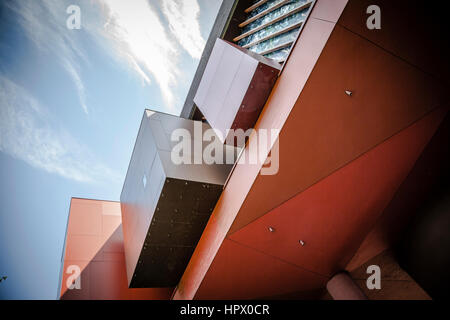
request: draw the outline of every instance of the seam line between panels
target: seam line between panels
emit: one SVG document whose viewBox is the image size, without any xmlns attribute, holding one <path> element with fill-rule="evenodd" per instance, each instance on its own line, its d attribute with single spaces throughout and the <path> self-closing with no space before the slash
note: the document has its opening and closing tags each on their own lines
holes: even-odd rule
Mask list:
<svg viewBox="0 0 450 320">
<path fill-rule="evenodd" d="M 274 259 L 292 266 L 296 268 L 300 269 L 327 279 L 330 279 L 331 276 L 322 274 L 308 269 L 293 263 L 285 260 L 276 256 L 275 256 L 268 254 L 250 246 L 243 244 L 237 241 L 230 238 L 226 237 L 226 240 L 228 240 L 236 244 L 264 255 L 266 256 Z"/>
<path fill-rule="evenodd" d="M 432 140 L 436 135 L 443 122 L 448 115 L 448 109 L 438 126 L 436 130 L 430 138 L 428 142 L 427 142 L 419 156 L 415 161 L 411 169 L 408 173 L 405 178 L 400 184 L 387 204 L 383 209 L 381 213 L 374 222 L 366 235 L 370 234 L 374 229 L 378 222 L 382 220 L 385 214 L 387 209 L 392 202 L 394 198 L 398 195 L 399 191 L 404 184 L 406 180 L 410 177 L 411 173 L 420 159 L 423 153 Z M 345 266 L 346 269 L 348 265 L 354 258 L 363 244 L 365 239 L 365 236 L 360 243 L 357 249 L 346 263 Z M 432 112 L 443 106 L 441 106 L 431 111 Z M 367 263 L 370 259 L 361 264 Z M 422 118 L 418 120 L 415 122 L 419 122 Z M 386 249 L 380 252 L 380 253 L 384 252 Z M 424 116 L 425 118 L 428 114 Z M 405 128 L 405 130 L 407 129 L 409 128 Z M 352 270 L 347 270 L 350 271 Z"/>
<path fill-rule="evenodd" d="M 229 237 L 247 226 L 252 223 L 260 219 L 270 212 L 275 209 L 294 198 L 300 194 L 308 190 L 343 168 L 353 162 L 357 160 L 363 156 L 379 146 L 385 142 L 405 130 L 406 130 L 432 113 L 441 107 L 445 107 L 440 104 L 427 112 L 421 116 L 416 120 L 408 124 L 404 127 L 381 141 L 360 154 L 354 158 L 346 162 L 334 170 L 324 176 L 304 189 L 298 192 L 269 209 L 263 214 L 255 219 L 254 219 L 243 225 L 240 228 L 229 234 L 225 237 Z M 252 185 L 253 187 L 254 181 Z"/>
<path fill-rule="evenodd" d="M 349 32 L 361 38 L 387 53 L 392 56 L 411 66 L 421 72 L 431 77 L 437 81 L 441 84 L 443 80 L 439 78 L 435 75 L 425 70 L 402 57 L 387 49 L 383 47 L 375 42 L 352 30 L 343 25 L 341 25 L 338 20 L 338 22 L 336 25 Z"/>
</svg>

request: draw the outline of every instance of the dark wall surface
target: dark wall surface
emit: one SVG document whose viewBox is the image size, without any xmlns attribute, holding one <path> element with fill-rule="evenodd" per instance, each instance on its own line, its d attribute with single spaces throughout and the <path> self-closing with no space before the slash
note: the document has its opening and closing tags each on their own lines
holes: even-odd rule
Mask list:
<svg viewBox="0 0 450 320">
<path fill-rule="evenodd" d="M 450 281 L 450 172 L 449 164 L 450 160 L 450 118 L 448 115 L 444 122 L 410 175 L 410 180 L 418 184 L 430 185 L 422 191 L 422 200 L 410 192 L 411 201 L 417 203 L 414 217 L 400 236 L 395 252 L 399 260 L 400 265 L 428 292 L 433 299 L 443 299 L 449 297 L 448 288 Z"/>
</svg>

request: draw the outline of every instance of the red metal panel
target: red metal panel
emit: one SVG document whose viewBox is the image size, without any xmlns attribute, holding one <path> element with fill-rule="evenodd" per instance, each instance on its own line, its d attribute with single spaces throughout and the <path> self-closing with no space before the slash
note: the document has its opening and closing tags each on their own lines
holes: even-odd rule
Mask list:
<svg viewBox="0 0 450 320">
<path fill-rule="evenodd" d="M 254 128 L 255 124 L 268 97 L 276 81 L 279 70 L 273 68 L 264 64 L 259 63 L 254 73 L 252 78 L 245 95 L 240 103 L 240 107 L 237 112 L 230 128 L 234 130 L 241 129 L 245 131 Z M 237 146 L 239 142 L 230 143 Z M 233 95 L 233 91 L 228 94 Z M 228 135 L 226 139 L 230 139 Z"/>
<path fill-rule="evenodd" d="M 346 267 L 350 272 L 364 263 L 398 242 L 411 221 L 417 213 L 417 209 L 422 207 L 425 201 L 435 195 L 436 191 L 440 189 L 440 182 L 446 175 L 450 161 L 450 151 L 448 146 L 450 146 L 450 116 L 449 112 L 441 124 L 438 130 L 416 163 L 413 169 L 404 181 L 394 197 L 363 242 L 349 263 Z"/>
<path fill-rule="evenodd" d="M 336 28 L 323 51 L 323 47 L 340 13 L 326 12 L 340 5 L 328 0 L 319 0 L 300 37 L 255 127 L 282 129 L 280 140 L 280 173 L 275 176 L 257 176 L 258 167 L 238 164 L 229 181 L 175 294 L 175 298 L 192 298 L 203 280 L 199 293 L 208 285 L 209 274 L 213 274 L 220 265 L 215 262 L 211 265 L 214 255 L 221 257 L 225 246 L 219 249 L 232 220 L 237 216 L 230 233 L 237 230 L 346 165 L 415 122 L 445 101 L 445 87 L 434 78 L 400 57 L 356 34 L 341 27 Z M 377 210 L 366 206 L 364 212 L 368 211 L 368 218 L 358 221 L 357 214 L 350 215 L 354 227 L 368 228 L 370 222 L 379 214 L 382 202 L 387 200 L 406 172 L 407 162 L 415 157 L 406 151 L 398 160 L 405 160 L 404 166 L 397 164 L 403 171 L 396 173 L 385 181 L 390 190 L 378 189 L 379 193 L 368 191 Z M 365 28 L 365 13 L 360 11 L 349 15 L 361 28 Z M 416 41 L 407 43 L 406 51 L 422 50 L 423 42 Z M 328 271 L 320 261 L 327 253 L 326 249 L 323 255 L 318 254 L 319 260 L 306 262 Z M 350 257 L 335 257 L 328 262 L 339 264 Z M 354 242 L 362 241 L 363 232 L 352 235 Z M 346 95 L 345 90 L 353 91 L 352 98 Z M 317 224 L 318 218 L 307 216 Z M 420 19 L 414 19 L 414 23 L 420 26 Z M 310 235 L 309 230 L 303 226 L 304 233 Z M 309 250 L 308 241 L 305 245 L 303 249 Z M 396 16 L 402 12 L 391 12 Z M 321 58 L 316 65 L 318 54 Z M 344 194 L 343 200 L 350 195 Z M 316 50 L 304 50 L 311 47 Z"/>
<path fill-rule="evenodd" d="M 445 87 L 434 78 L 340 26 L 336 26 L 314 70 L 309 78 L 279 136 L 280 169 L 277 175 L 262 175 L 258 176 L 231 228 L 230 233 L 234 232 L 330 174 L 419 119 L 427 113 L 442 105 L 446 98 Z M 353 91 L 352 97 L 346 94 L 345 90 Z"/>
<path fill-rule="evenodd" d="M 274 256 L 309 270 L 330 276 L 337 271 L 344 268 L 367 234 L 390 201 L 401 183 L 410 171 L 422 151 L 438 127 L 448 109 L 441 108 L 391 138 L 303 192 L 297 195 L 265 215 L 228 237 L 239 243 L 269 255 Z M 274 228 L 274 232 L 269 232 L 268 227 Z M 298 242 L 304 240 L 304 247 Z"/>
<path fill-rule="evenodd" d="M 212 262 L 234 219 L 246 197 L 261 168 L 261 164 L 255 165 L 246 163 L 237 164 L 232 175 L 217 204 L 212 215 L 181 280 L 174 295 L 174 299 L 192 299 Z M 304 27 L 297 43 L 292 50 L 289 58 L 282 73 L 278 79 L 255 127 L 257 129 L 281 129 L 305 84 L 334 27 L 332 23 L 312 18 Z M 252 151 L 251 145 L 256 142 L 250 137 L 249 143 L 244 152 L 248 154 Z"/>
<path fill-rule="evenodd" d="M 68 226 L 61 287 L 61 299 L 169 299 L 172 289 L 168 288 L 160 289 L 128 289 L 123 246 L 123 238 L 121 220 L 120 203 L 113 202 L 74 198 L 71 202 L 71 207 Z M 66 281 L 71 274 L 67 272 L 69 266 L 79 266 L 81 273 L 81 289 L 68 290 Z"/>
<path fill-rule="evenodd" d="M 256 251 L 236 243 L 230 240 L 224 240 L 221 249 L 215 259 L 196 296 L 196 299 L 249 299 L 273 296 L 298 291 L 306 291 L 324 286 L 328 278 L 306 271 L 291 264 L 281 260 Z"/>
<path fill-rule="evenodd" d="M 93 202 L 89 203 L 84 201 L 79 201 L 75 198 L 71 203 L 71 212 L 75 212 L 77 213 L 69 216 L 69 223 L 70 227 L 67 231 L 70 236 L 70 234 L 81 235 L 92 235 L 94 236 L 102 234 L 102 205 L 100 201 Z M 117 224 L 114 224 L 114 230 L 117 226 Z"/>
</svg>

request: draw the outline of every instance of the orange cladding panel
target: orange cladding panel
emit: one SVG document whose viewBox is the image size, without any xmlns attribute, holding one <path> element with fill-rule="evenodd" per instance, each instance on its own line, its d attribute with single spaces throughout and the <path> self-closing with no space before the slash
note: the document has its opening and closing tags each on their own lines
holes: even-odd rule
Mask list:
<svg viewBox="0 0 450 320">
<path fill-rule="evenodd" d="M 115 202 L 73 198 L 71 202 L 69 218 L 61 283 L 61 299 L 83 299 L 88 300 L 109 299 L 113 300 L 126 299 L 169 299 L 172 289 L 168 288 L 160 289 L 156 288 L 142 289 L 128 289 L 124 254 L 120 202 Z M 80 270 L 80 288 L 69 289 L 70 280 L 75 280 L 76 268 Z"/>
<path fill-rule="evenodd" d="M 187 267 L 174 295 L 174 299 L 192 299 L 212 262 L 238 212 L 245 200 L 261 168 L 261 163 L 256 165 L 247 163 L 237 164 L 213 212 L 206 228 Z M 281 74 L 265 106 L 255 127 L 257 129 L 281 129 L 293 107 L 299 95 L 306 83 L 334 27 L 333 23 L 318 18 L 308 20 L 300 34 L 298 42 L 293 48 Z M 333 5 L 339 2 L 340 6 L 335 7 L 335 15 L 339 16 L 346 4 L 347 0 L 319 0 Z M 244 151 L 244 155 L 251 154 L 252 150 L 252 145 L 258 143 L 251 136 L 249 142 Z M 323 8 L 319 8 L 319 13 L 323 12 Z M 313 8 L 313 13 L 317 9 Z"/>
<path fill-rule="evenodd" d="M 447 112 L 447 108 L 440 108 L 381 144 L 313 186 L 292 198 L 270 212 L 228 237 L 245 246 L 289 262 L 295 265 L 330 277 L 339 270 L 344 269 L 366 235 L 373 226 L 394 195 L 401 183 L 406 177 L 424 148 L 438 127 Z M 269 227 L 274 228 L 273 232 L 268 231 Z M 300 240 L 304 242 L 304 247 L 299 242 Z"/>
<path fill-rule="evenodd" d="M 296 291 L 300 288 L 305 291 L 324 286 L 328 278 L 307 271 L 279 259 L 271 257 L 230 240 L 226 239 L 223 243 L 220 250 L 196 295 L 196 299 L 251 299 L 279 295 Z"/>
<path fill-rule="evenodd" d="M 258 175 L 229 232 L 231 234 L 312 185 L 413 123 L 429 112 L 442 105 L 445 100 L 445 87 L 432 77 L 357 35 L 341 27 L 337 24 L 322 54 L 282 129 L 279 138 L 280 162 L 278 175 Z M 352 96 L 346 95 L 346 90 L 352 92 Z"/>
<path fill-rule="evenodd" d="M 346 267 L 346 270 L 352 271 L 379 254 L 394 244 L 398 243 L 407 228 L 416 215 L 417 209 L 422 207 L 430 197 L 433 197 L 442 187 L 442 182 L 445 178 L 448 171 L 448 165 L 450 162 L 450 130 L 450 115 L 448 111 L 446 116 L 439 128 L 417 161 L 414 167 L 397 191 L 395 196 L 364 240 L 352 259 Z"/>
</svg>

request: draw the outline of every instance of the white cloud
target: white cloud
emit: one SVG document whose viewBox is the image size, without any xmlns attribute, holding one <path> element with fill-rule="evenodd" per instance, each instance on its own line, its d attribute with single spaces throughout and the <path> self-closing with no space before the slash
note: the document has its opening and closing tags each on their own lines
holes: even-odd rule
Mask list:
<svg viewBox="0 0 450 320">
<path fill-rule="evenodd" d="M 82 108 L 85 113 L 88 114 L 88 110 L 86 102 L 86 97 L 85 88 L 81 78 L 75 66 L 66 59 L 64 59 L 63 62 L 63 66 L 67 72 L 68 72 L 72 79 L 76 87 Z"/>
<path fill-rule="evenodd" d="M 88 114 L 87 96 L 82 75 L 81 62 L 89 64 L 89 60 L 83 48 L 82 36 L 90 35 L 97 44 L 118 61 L 128 63 L 129 70 L 135 71 L 144 84 L 151 84 L 152 80 L 158 85 L 166 107 L 173 111 L 181 98 L 174 96 L 180 79 L 184 79 L 180 64 L 180 53 L 183 49 L 196 60 L 200 58 L 205 42 L 201 35 L 199 20 L 200 7 L 197 0 L 135 0 L 131 1 L 119 0 L 79 0 L 75 2 L 81 7 L 81 30 L 70 30 L 66 28 L 66 8 L 72 2 L 68 0 L 42 0 L 38 1 L 18 0 L 6 4 L 18 14 L 20 22 L 29 38 L 42 50 L 56 54 L 60 63 L 71 78 L 78 95 L 82 109 Z M 100 9 L 100 18 L 96 9 Z"/>
<path fill-rule="evenodd" d="M 200 26 L 198 19 L 200 11 L 200 8 L 197 0 L 161 0 L 160 2 L 163 14 L 165 15 L 169 23 L 169 27 L 171 31 L 183 48 L 194 58 L 198 59 L 200 58 L 205 45 L 205 41 L 201 35 Z"/>
<path fill-rule="evenodd" d="M 157 13 L 147 0 L 133 0 L 132 2 L 119 0 L 101 0 L 103 11 L 108 21 L 100 31 L 103 36 L 110 40 L 113 45 L 113 50 L 122 58 L 129 62 L 129 65 L 140 75 L 144 82 L 150 83 L 150 75 L 153 77 L 159 86 L 166 104 L 168 108 L 173 108 L 176 99 L 172 91 L 181 73 L 178 64 L 179 53 L 176 42 L 170 37 L 166 29 L 162 23 Z"/>
<path fill-rule="evenodd" d="M 97 182 L 102 183 L 117 182 L 120 178 L 118 174 L 99 162 L 88 149 L 81 145 L 65 130 L 58 128 L 56 124 L 50 122 L 50 116 L 46 109 L 24 89 L 0 74 L 0 151 L 4 152 L 33 166 L 75 181 L 92 183 Z"/>
<path fill-rule="evenodd" d="M 77 91 L 82 109 L 87 115 L 88 109 L 86 99 L 86 92 L 81 75 L 81 69 L 78 61 L 82 60 L 88 62 L 85 54 L 81 48 L 79 48 L 76 33 L 72 30 L 66 29 L 66 22 L 67 16 L 64 1 L 58 0 L 28 1 L 24 0 L 6 2 L 6 5 L 18 15 L 18 20 L 25 31 L 29 39 L 34 42 L 37 47 L 45 52 L 54 53 L 58 58 L 62 66 L 71 78 Z"/>
</svg>

